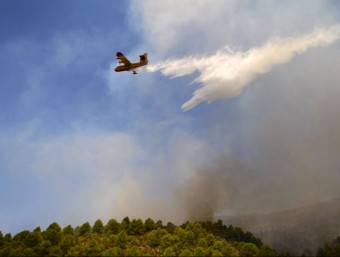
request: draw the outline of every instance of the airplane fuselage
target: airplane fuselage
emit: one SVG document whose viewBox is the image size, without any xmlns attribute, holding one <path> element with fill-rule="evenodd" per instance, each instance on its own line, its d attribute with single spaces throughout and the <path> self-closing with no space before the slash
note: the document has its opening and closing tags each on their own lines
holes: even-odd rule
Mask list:
<svg viewBox="0 0 340 257">
<path fill-rule="evenodd" d="M 131 63 L 131 65 L 125 65 L 117 66 L 115 69 L 116 72 L 120 72 L 125 71 L 133 70 L 137 68 L 142 66 L 147 65 L 147 62 L 143 63 Z"/>
</svg>

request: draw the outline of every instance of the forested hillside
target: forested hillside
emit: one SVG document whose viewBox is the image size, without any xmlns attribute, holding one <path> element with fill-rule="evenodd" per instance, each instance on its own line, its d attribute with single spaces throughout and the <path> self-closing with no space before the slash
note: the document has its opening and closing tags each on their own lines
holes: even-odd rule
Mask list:
<svg viewBox="0 0 340 257">
<path fill-rule="evenodd" d="M 306 255 L 315 255 L 319 247 L 323 245 L 325 242 L 329 242 L 340 235 L 340 199 L 334 199 L 334 200 L 317 204 L 279 212 L 269 213 L 259 213 L 245 216 L 225 217 L 219 217 L 227 224 L 233 224 L 247 231 L 251 231 L 255 235 L 261 238 L 263 242 L 270 245 L 279 251 L 288 251 L 295 255 L 299 255 L 303 253 Z"/>
<path fill-rule="evenodd" d="M 112 218 L 105 226 L 101 220 L 97 220 L 92 226 L 87 222 L 74 228 L 70 225 L 62 228 L 56 222 L 49 225 L 45 231 L 38 227 L 32 231 L 25 230 L 15 235 L 0 233 L 0 256 L 278 256 L 278 253 L 267 245 L 264 245 L 259 238 L 254 237 L 250 232 L 244 232 L 239 228 L 232 226 L 225 226 L 220 220 L 216 222 L 188 222 L 180 226 L 176 226 L 170 222 L 164 226 L 161 221 L 154 222 L 151 218 L 144 221 L 140 219 L 135 219 L 131 220 L 127 217 L 119 222 Z"/>
</svg>

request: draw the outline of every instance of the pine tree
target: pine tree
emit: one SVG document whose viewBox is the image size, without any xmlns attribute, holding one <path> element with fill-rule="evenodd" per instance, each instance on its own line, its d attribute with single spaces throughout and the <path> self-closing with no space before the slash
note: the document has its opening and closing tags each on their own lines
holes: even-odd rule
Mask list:
<svg viewBox="0 0 340 257">
<path fill-rule="evenodd" d="M 42 233 L 45 240 L 49 240 L 50 241 L 52 245 L 56 245 L 60 242 L 62 234 L 61 231 L 61 227 L 55 222 L 51 224 L 50 224 L 48 228 Z"/>
<path fill-rule="evenodd" d="M 169 248 L 166 248 L 162 255 L 163 256 L 168 257 L 172 256 L 170 257 L 176 256 L 176 254 L 173 248 L 171 247 L 167 247 Z"/>
<path fill-rule="evenodd" d="M 145 222 L 145 228 L 146 232 L 147 232 L 151 231 L 155 229 L 155 222 L 150 218 L 148 218 Z"/>
<path fill-rule="evenodd" d="M 103 234 L 104 230 L 103 222 L 99 219 L 97 220 L 96 220 L 92 228 L 92 232 L 95 233 L 99 234 Z"/>
<path fill-rule="evenodd" d="M 79 229 L 79 235 L 82 236 L 87 235 L 85 234 L 90 234 L 91 230 L 91 226 L 90 226 L 89 222 L 85 222 Z"/>
<path fill-rule="evenodd" d="M 121 223 L 121 227 L 120 225 L 121 229 L 122 229 L 126 231 L 128 231 L 130 223 L 130 221 L 129 217 L 125 217 L 122 221 Z"/>
<path fill-rule="evenodd" d="M 120 228 L 120 224 L 114 219 L 110 219 L 104 229 L 105 231 L 105 233 L 117 234 L 118 233 Z"/>
<path fill-rule="evenodd" d="M 129 237 L 125 231 L 124 230 L 122 231 L 117 235 L 117 240 L 118 238 L 117 242 L 118 246 L 123 249 L 126 249 L 129 238 Z"/>
<path fill-rule="evenodd" d="M 73 235 L 74 234 L 74 230 L 71 225 L 69 225 L 65 227 L 62 232 L 64 235 Z"/>
<path fill-rule="evenodd" d="M 130 224 L 129 227 L 129 234 L 132 235 L 143 235 L 145 231 L 145 229 L 143 221 L 140 219 L 133 219 Z"/>
</svg>

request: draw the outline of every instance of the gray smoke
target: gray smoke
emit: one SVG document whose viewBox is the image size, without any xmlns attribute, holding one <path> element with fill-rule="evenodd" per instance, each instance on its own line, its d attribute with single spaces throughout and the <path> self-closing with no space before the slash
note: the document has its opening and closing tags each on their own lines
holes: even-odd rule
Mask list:
<svg viewBox="0 0 340 257">
<path fill-rule="evenodd" d="M 210 126 L 207 140 L 222 148 L 230 149 L 220 156 L 204 172 L 198 171 L 193 177 L 193 181 L 189 180 L 183 183 L 181 192 L 187 192 L 187 196 L 180 195 L 179 200 L 191 218 L 214 214 L 247 214 L 255 212 L 268 212 L 288 209 L 324 201 L 340 197 L 340 119 L 338 113 L 340 106 L 340 93 L 338 68 L 340 63 L 336 57 L 339 52 L 339 45 L 327 49 L 310 52 L 290 64 L 277 69 L 259 78 L 244 92 L 237 105 L 232 106 L 230 112 L 234 119 L 232 125 L 226 117 L 226 111 L 223 106 L 216 104 L 211 112 L 207 114 Z M 206 210 L 203 206 L 207 206 L 211 209 Z"/>
<path fill-rule="evenodd" d="M 340 151 L 339 119 L 337 113 L 340 106 L 339 77 L 339 20 L 334 1 L 286 1 L 282 2 L 242 1 L 225 1 L 203 1 L 198 4 L 190 4 L 190 0 L 175 4 L 171 1 L 164 1 L 160 5 L 152 1 L 134 2 L 140 27 L 147 47 L 153 51 L 154 62 L 149 64 L 148 71 L 158 71 L 166 77 L 174 77 L 173 84 L 183 82 L 176 77 L 185 76 L 192 78 L 195 89 L 192 98 L 181 106 L 185 111 L 203 102 L 211 103 L 208 107 L 194 110 L 187 115 L 198 123 L 202 141 L 208 146 L 199 153 L 206 156 L 205 165 L 187 167 L 191 170 L 181 170 L 181 174 L 191 174 L 179 180 L 175 195 L 180 208 L 178 213 L 185 218 L 209 217 L 220 214 L 245 214 L 253 212 L 266 212 L 286 209 L 340 197 L 339 155 Z M 178 95 L 183 95 L 179 88 Z"/>
<path fill-rule="evenodd" d="M 184 211 L 184 219 L 189 220 L 212 220 L 216 212 L 221 211 L 231 204 L 232 200 L 234 199 L 238 192 L 237 188 L 229 181 L 226 175 L 228 175 L 221 170 L 213 171 L 201 169 L 196 171 L 195 174 L 182 185 L 175 190 L 175 195 L 180 206 Z"/>
</svg>

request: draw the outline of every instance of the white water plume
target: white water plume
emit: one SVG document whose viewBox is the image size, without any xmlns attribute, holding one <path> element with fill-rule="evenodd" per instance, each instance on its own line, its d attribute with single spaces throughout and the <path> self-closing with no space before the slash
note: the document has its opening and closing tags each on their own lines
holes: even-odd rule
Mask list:
<svg viewBox="0 0 340 257">
<path fill-rule="evenodd" d="M 303 53 L 312 47 L 327 46 L 335 42 L 340 36 L 340 25 L 335 25 L 325 29 L 319 28 L 308 34 L 302 36 L 285 38 L 280 38 L 276 37 L 269 40 L 262 46 L 252 48 L 245 52 L 239 51 L 233 52 L 227 47 L 210 56 L 190 56 L 179 59 L 169 60 L 147 67 L 150 72 L 159 71 L 165 76 L 179 77 L 191 74 L 197 70 L 201 73 L 193 82 L 199 84 L 199 88 L 194 91 L 193 97 L 182 105 L 182 109 L 186 111 L 205 101 L 209 103 L 215 100 L 235 96 L 240 94 L 243 88 L 247 86 L 257 75 L 266 73 L 272 69 L 275 65 L 284 63 L 290 61 L 295 55 Z"/>
</svg>

